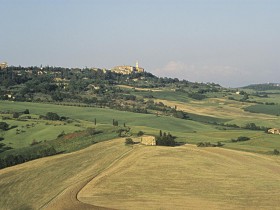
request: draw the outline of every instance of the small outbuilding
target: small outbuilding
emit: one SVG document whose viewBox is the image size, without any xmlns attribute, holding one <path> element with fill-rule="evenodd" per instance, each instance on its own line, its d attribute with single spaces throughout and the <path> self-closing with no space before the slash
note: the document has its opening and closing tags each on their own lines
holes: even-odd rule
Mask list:
<svg viewBox="0 0 280 210">
<path fill-rule="evenodd" d="M 270 130 L 269 128 L 268 133 L 275 134 L 280 134 L 280 129 L 274 128 L 271 129 Z"/>
</svg>

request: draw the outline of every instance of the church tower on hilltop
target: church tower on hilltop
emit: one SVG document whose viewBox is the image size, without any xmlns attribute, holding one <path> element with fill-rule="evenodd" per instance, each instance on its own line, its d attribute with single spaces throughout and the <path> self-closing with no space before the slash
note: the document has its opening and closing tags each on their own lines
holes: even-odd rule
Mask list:
<svg viewBox="0 0 280 210">
<path fill-rule="evenodd" d="M 138 72 L 144 72 L 144 69 L 140 67 L 139 68 L 139 64 L 137 60 L 136 63 L 135 70 Z"/>
</svg>

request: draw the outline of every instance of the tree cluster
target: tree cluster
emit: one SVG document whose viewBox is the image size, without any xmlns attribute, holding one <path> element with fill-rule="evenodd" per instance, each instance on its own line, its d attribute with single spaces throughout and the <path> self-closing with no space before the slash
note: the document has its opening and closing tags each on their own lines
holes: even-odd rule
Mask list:
<svg viewBox="0 0 280 210">
<path fill-rule="evenodd" d="M 176 144 L 175 140 L 176 138 L 176 137 L 171 135 L 170 133 L 166 134 L 166 132 L 162 132 L 160 129 L 159 136 L 156 136 L 156 145 L 165 146 L 175 146 Z"/>
<path fill-rule="evenodd" d="M 43 145 L 34 145 L 33 147 L 23 148 L 18 150 L 17 153 L 14 153 L 9 151 L 5 152 L 5 155 L 1 155 L 0 158 L 0 168 L 4 168 L 7 167 L 26 162 L 32 160 L 37 159 L 43 157 L 49 156 L 57 154 L 57 153 L 54 147 L 53 146 Z"/>
<path fill-rule="evenodd" d="M 198 144 L 197 142 L 197 147 L 220 147 L 224 145 L 225 144 L 220 143 L 222 142 L 217 142 L 216 144 L 209 142 L 199 142 Z"/>
<path fill-rule="evenodd" d="M 247 141 L 251 139 L 249 137 L 241 136 L 236 139 L 233 139 L 230 141 L 234 142 Z"/>
<path fill-rule="evenodd" d="M 9 124 L 5 122 L 0 122 L 0 129 L 5 131 L 9 129 Z"/>
</svg>

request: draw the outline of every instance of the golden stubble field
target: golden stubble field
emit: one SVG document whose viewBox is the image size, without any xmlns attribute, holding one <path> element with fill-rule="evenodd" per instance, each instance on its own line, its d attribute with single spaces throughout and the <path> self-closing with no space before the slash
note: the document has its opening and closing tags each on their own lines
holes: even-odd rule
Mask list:
<svg viewBox="0 0 280 210">
<path fill-rule="evenodd" d="M 160 147 L 139 147 L 132 153 L 109 169 L 104 171 L 97 177 L 90 182 L 79 192 L 78 197 L 83 202 L 96 205 L 119 209 L 273 209 L 278 208 L 280 189 L 280 161 L 276 158 L 249 153 L 218 148 L 197 148 L 196 146 L 186 145 L 179 147 L 172 148 Z"/>
<path fill-rule="evenodd" d="M 218 148 L 198 148 L 192 145 L 185 145 L 177 147 L 142 146 L 144 145 L 124 146 L 124 139 L 118 139 L 102 142 L 77 152 L 40 159 L 16 166 L 0 170 L 0 209 L 19 209 L 25 207 L 36 209 L 97 209 L 101 207 L 119 209 L 279 209 L 280 179 L 280 159 L 276 157 Z"/>
<path fill-rule="evenodd" d="M 278 119 L 277 117 L 270 115 L 258 113 L 254 113 L 246 112 L 242 109 L 250 105 L 250 104 L 243 102 L 230 101 L 225 99 L 214 98 L 203 101 L 192 101 L 189 103 L 185 103 L 176 101 L 172 101 L 160 99 L 156 99 L 155 102 L 161 102 L 168 106 L 174 107 L 177 106 L 177 109 L 180 110 L 191 113 L 193 113 L 207 116 L 224 118 L 233 119 L 250 120 L 254 119 L 265 120 L 273 121 Z"/>
</svg>

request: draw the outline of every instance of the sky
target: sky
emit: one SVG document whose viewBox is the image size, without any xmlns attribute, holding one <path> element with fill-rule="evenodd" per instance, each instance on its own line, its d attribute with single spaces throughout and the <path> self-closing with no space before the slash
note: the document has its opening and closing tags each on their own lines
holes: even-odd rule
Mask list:
<svg viewBox="0 0 280 210">
<path fill-rule="evenodd" d="M 0 62 L 6 61 L 9 65 L 20 66 L 36 66 L 87 67 L 111 68 L 118 65 L 135 65 L 136 60 L 147 71 L 162 77 L 171 77 L 196 82 L 214 82 L 226 87 L 238 87 L 250 84 L 273 82 L 280 84 L 280 0 L 0 0 Z"/>
</svg>

